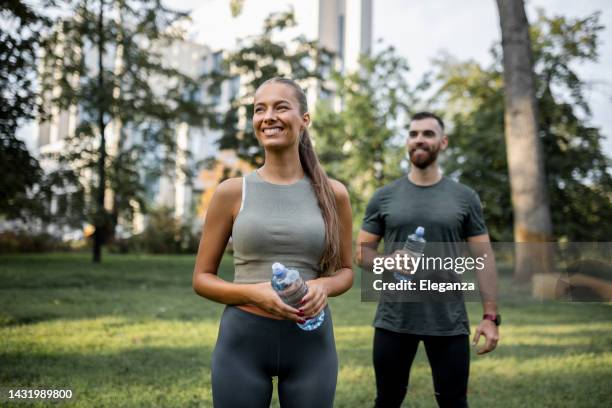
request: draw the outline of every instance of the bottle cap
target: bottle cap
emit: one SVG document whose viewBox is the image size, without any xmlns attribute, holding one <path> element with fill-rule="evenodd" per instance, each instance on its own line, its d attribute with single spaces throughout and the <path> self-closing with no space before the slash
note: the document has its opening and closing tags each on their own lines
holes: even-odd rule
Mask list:
<svg viewBox="0 0 612 408">
<path fill-rule="evenodd" d="M 284 265 L 280 263 L 276 262 L 272 265 L 272 267 L 273 275 L 280 278 L 284 277 L 286 273 L 286 269 Z"/>
<path fill-rule="evenodd" d="M 420 226 L 418 226 L 415 231 L 415 234 L 420 237 L 424 237 L 425 231 L 424 227 Z"/>
</svg>

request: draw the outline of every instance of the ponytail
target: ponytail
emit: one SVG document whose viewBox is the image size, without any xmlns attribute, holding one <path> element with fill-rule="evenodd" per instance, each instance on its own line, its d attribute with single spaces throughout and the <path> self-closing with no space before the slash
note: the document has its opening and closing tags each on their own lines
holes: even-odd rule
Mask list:
<svg viewBox="0 0 612 408">
<path fill-rule="evenodd" d="M 328 178 L 324 170 L 321 165 L 315 152 L 307 129 L 305 129 L 300 137 L 299 150 L 300 161 L 305 173 L 309 176 L 325 223 L 325 235 L 326 239 L 325 248 L 320 261 L 320 265 L 321 273 L 326 275 L 340 268 L 340 239 L 338 213 L 336 204 L 335 195 Z"/>
</svg>

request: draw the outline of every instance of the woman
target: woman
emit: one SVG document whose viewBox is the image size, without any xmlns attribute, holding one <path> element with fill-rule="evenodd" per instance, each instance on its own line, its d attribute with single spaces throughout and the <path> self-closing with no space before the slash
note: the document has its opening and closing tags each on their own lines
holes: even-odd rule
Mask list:
<svg viewBox="0 0 612 408">
<path fill-rule="evenodd" d="M 318 161 L 307 130 L 310 120 L 305 94 L 293 80 L 274 77 L 261 85 L 255 93 L 253 124 L 255 135 L 265 151 L 265 165 L 244 177 L 229 179 L 219 185 L 208 208 L 194 271 L 193 288 L 200 296 L 228 305 L 222 315 L 218 338 L 212 360 L 212 386 L 214 407 L 269 407 L 272 391 L 272 376 L 278 376 L 279 403 L 284 407 L 332 407 L 336 384 L 338 366 L 330 312 L 327 306 L 327 297 L 340 295 L 352 287 L 353 273 L 351 266 L 351 211 L 348 192 L 340 182 L 328 179 Z M 298 308 L 287 306 L 270 286 L 271 266 L 275 261 L 299 270 L 309 289 Z M 235 266 L 235 278 L 233 284 L 217 277 L 217 270 L 230 235 L 233 241 Z M 325 308 L 325 322 L 315 331 L 303 331 L 295 323 L 318 315 Z"/>
</svg>

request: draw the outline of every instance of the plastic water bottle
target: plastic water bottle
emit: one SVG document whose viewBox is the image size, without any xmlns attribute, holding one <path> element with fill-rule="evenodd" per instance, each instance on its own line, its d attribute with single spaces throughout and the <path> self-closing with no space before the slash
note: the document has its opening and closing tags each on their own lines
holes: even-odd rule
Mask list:
<svg viewBox="0 0 612 408">
<path fill-rule="evenodd" d="M 413 234 L 409 235 L 404 245 L 403 246 L 402 250 L 409 251 L 411 256 L 416 258 L 423 256 L 425 248 L 426 242 L 424 238 L 425 230 L 423 226 L 418 226 Z M 394 275 L 397 280 L 412 280 L 412 274 L 409 275 L 395 271 Z"/>
<path fill-rule="evenodd" d="M 277 262 L 272 265 L 272 276 L 271 283 L 273 288 L 279 295 L 284 302 L 292 307 L 299 308 L 301 299 L 308 293 L 308 287 L 297 270 L 287 268 L 282 264 Z M 305 323 L 297 323 L 298 327 L 306 331 L 311 331 L 316 329 L 323 323 L 325 315 L 324 311 L 320 311 L 319 315 L 305 321 Z"/>
</svg>

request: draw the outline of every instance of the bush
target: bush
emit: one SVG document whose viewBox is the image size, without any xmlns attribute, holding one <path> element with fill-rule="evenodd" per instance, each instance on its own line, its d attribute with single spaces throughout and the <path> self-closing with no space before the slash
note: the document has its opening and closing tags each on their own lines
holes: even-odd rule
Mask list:
<svg viewBox="0 0 612 408">
<path fill-rule="evenodd" d="M 40 252 L 63 251 L 67 251 L 71 250 L 70 244 L 58 238 L 46 233 L 31 233 L 27 231 L 19 230 L 21 231 L 8 231 L 0 233 L 0 253 L 25 253 Z"/>
<path fill-rule="evenodd" d="M 135 235 L 128 238 L 116 239 L 109 247 L 110 251 L 116 253 L 141 252 L 157 254 L 196 253 L 199 242 L 199 235 L 192 232 L 190 222 L 182 223 L 173 216 L 173 211 L 169 208 L 165 207 L 161 207 L 149 212 L 147 226 L 141 234 Z"/>
</svg>

